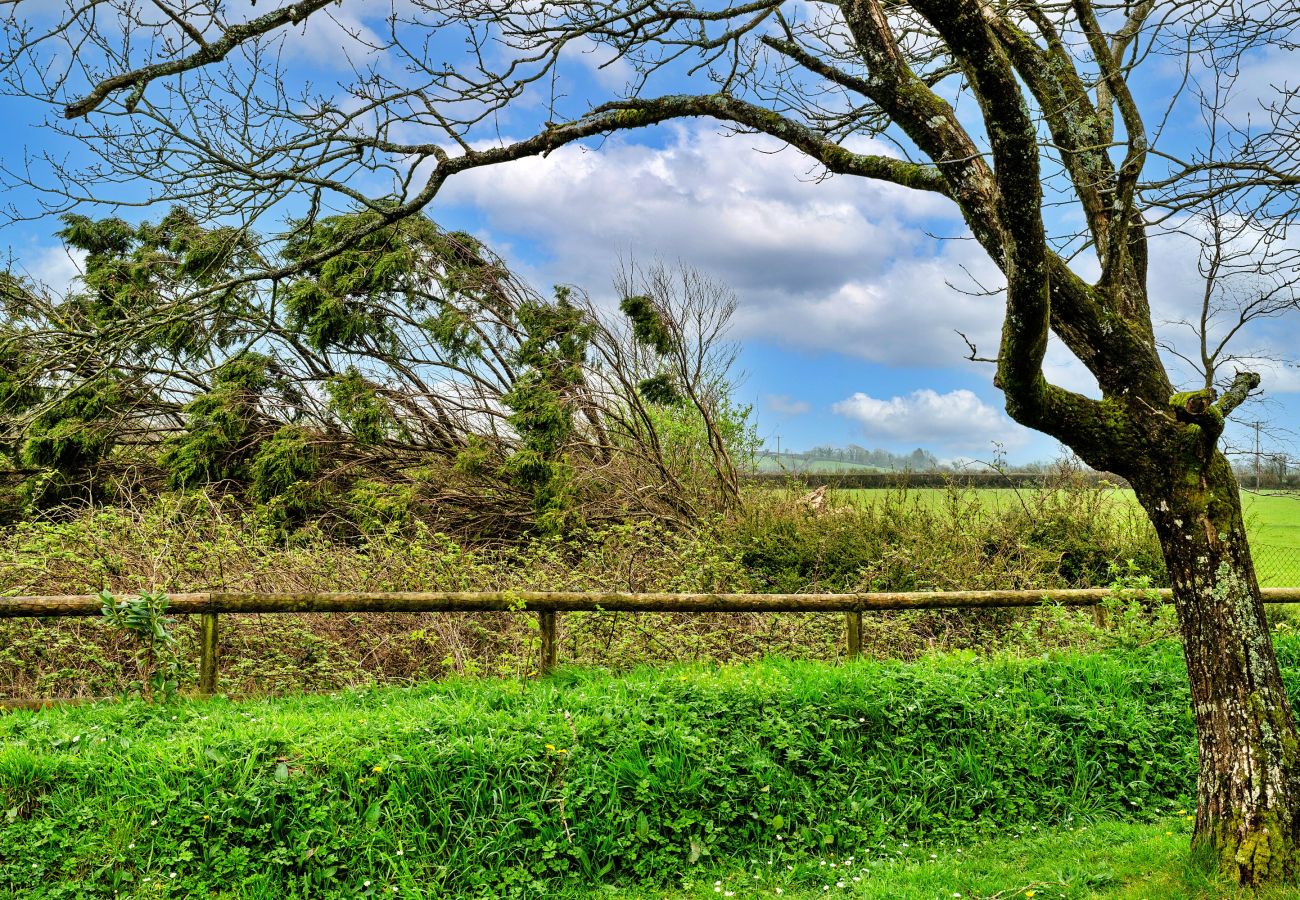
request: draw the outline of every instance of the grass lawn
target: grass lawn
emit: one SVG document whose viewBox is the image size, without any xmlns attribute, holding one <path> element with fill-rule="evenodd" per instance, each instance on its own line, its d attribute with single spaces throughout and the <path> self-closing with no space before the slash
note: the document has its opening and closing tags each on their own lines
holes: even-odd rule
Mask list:
<svg viewBox="0 0 1300 900">
<path fill-rule="evenodd" d="M 609 889 L 591 893 L 592 897 L 658 898 L 773 897 L 807 900 L 814 898 L 878 898 L 882 900 L 930 900 L 961 897 L 965 900 L 1032 900 L 1102 898 L 1121 900 L 1204 900 L 1239 897 L 1271 900 L 1296 897 L 1300 890 L 1292 885 L 1252 894 L 1236 890 L 1191 856 L 1188 847 L 1190 826 L 1183 816 L 1151 823 L 1106 822 L 1066 829 L 1042 829 L 960 847 L 940 847 L 827 858 L 787 870 L 760 860 L 745 868 L 703 874 L 677 891 Z"/>
</svg>

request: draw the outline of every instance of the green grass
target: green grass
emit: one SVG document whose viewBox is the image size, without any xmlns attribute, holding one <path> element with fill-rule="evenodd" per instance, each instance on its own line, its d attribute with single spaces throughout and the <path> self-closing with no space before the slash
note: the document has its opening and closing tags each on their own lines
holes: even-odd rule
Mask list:
<svg viewBox="0 0 1300 900">
<path fill-rule="evenodd" d="M 1300 586 L 1300 494 L 1283 492 L 1257 492 L 1243 491 L 1241 497 L 1261 584 L 1271 587 Z M 1017 490 L 974 488 L 958 491 L 964 499 L 977 501 L 984 510 L 1005 510 L 1020 502 Z M 941 488 L 918 488 L 907 490 L 908 500 L 924 508 L 938 508 L 948 501 L 949 491 Z M 897 495 L 897 489 L 851 489 L 840 492 L 858 502 L 876 503 L 890 493 Z M 1117 488 L 1113 493 L 1119 508 L 1137 505 L 1132 490 Z"/>
<path fill-rule="evenodd" d="M 1296 897 L 1296 887 L 1289 885 L 1253 893 L 1236 890 L 1189 852 L 1190 828 L 1183 816 L 1150 823 L 1103 822 L 1088 826 L 1035 829 L 958 847 L 946 846 L 832 856 L 799 865 L 793 872 L 757 859 L 749 866 L 701 873 L 678 890 L 610 889 L 591 892 L 591 897 L 628 898 L 713 898 L 730 895 L 737 898 L 780 897 L 796 900 L 819 898 L 872 898 L 876 900 L 932 900 L 959 896 L 968 900 L 1037 900 L 1101 898 L 1116 900 L 1221 900 L 1234 897 L 1273 900 Z"/>
<path fill-rule="evenodd" d="M 733 876 L 771 861 L 786 890 L 820 890 L 823 859 L 904 854 L 884 869 L 914 892 L 863 896 L 923 896 L 943 879 L 928 853 L 954 861 L 963 847 L 989 871 L 970 871 L 970 890 L 983 890 L 1025 866 L 997 860 L 1023 846 L 1004 837 L 1111 822 L 1158 823 L 1141 840 L 1184 860 L 1185 837 L 1164 823 L 1192 791 L 1195 753 L 1181 654 L 1174 644 L 1159 644 L 1128 652 L 1022 660 L 955 655 L 906 664 L 868 661 L 842 666 L 775 661 L 740 667 L 639 670 L 623 677 L 571 669 L 539 682 L 467 681 L 252 702 L 188 701 L 153 708 L 134 703 L 10 714 L 0 726 L 0 898 L 311 897 L 405 896 L 434 897 L 586 896 L 599 885 L 632 896 L 662 896 Z M 1282 636 L 1277 646 L 1293 691 L 1300 687 L 1300 640 Z M 1065 859 L 1047 853 L 1035 871 L 1048 872 Z M 1084 855 L 1076 871 L 1094 870 Z"/>
</svg>

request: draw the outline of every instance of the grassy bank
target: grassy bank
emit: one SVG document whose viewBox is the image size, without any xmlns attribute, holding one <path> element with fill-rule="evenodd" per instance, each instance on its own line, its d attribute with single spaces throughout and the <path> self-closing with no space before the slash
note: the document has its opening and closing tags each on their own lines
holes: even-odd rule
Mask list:
<svg viewBox="0 0 1300 900">
<path fill-rule="evenodd" d="M 136 703 L 11 714 L 0 721 L 0 897 L 319 897 L 586 896 L 599 884 L 633 895 L 688 890 L 772 862 L 771 888 L 821 890 L 824 860 L 869 855 L 925 861 L 985 839 L 1111 821 L 1156 823 L 1161 836 L 1192 788 L 1195 754 L 1180 652 L 1174 645 L 1159 644 L 1123 653 L 1021 659 L 950 656 L 914 663 L 864 662 L 844 667 L 777 661 L 738 667 L 639 670 L 624 677 L 573 669 L 541 682 L 471 681 L 254 702 L 192 701 L 150 708 Z M 1300 641 L 1284 636 L 1278 646 L 1293 690 L 1299 689 Z"/>
</svg>

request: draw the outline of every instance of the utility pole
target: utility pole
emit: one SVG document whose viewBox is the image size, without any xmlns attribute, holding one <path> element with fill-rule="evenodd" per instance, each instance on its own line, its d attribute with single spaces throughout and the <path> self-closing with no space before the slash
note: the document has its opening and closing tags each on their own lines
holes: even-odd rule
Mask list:
<svg viewBox="0 0 1300 900">
<path fill-rule="evenodd" d="M 1255 436 L 1254 441 L 1254 488 L 1257 492 L 1260 488 L 1261 454 L 1261 429 L 1264 422 L 1257 420 L 1250 422 L 1243 423 L 1252 428 L 1253 428 Z"/>
</svg>

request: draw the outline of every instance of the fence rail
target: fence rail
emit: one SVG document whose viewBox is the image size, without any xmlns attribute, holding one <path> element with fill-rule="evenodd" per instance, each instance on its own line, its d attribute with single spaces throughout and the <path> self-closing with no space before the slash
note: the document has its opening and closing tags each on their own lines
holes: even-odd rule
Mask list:
<svg viewBox="0 0 1300 900">
<path fill-rule="evenodd" d="M 539 672 L 549 672 L 557 663 L 557 614 L 563 612 L 645 612 L 718 613 L 841 612 L 845 614 L 847 655 L 855 658 L 860 652 L 863 612 L 912 610 L 1022 608 L 1043 605 L 1096 606 L 1114 593 L 1108 588 L 921 592 L 874 592 L 831 594 L 709 594 L 585 592 L 411 592 L 265 593 L 204 592 L 169 595 L 168 614 L 201 615 L 199 683 L 200 694 L 214 694 L 217 688 L 220 614 L 273 613 L 447 612 L 525 612 L 538 614 L 541 636 Z M 102 615 L 103 599 L 98 595 L 0 597 L 0 618 L 87 617 Z M 1300 587 L 1263 588 L 1264 603 L 1300 603 Z M 47 700 L 0 701 L 0 707 L 43 705 Z M 1157 592 L 1166 601 L 1173 593 L 1165 588 Z"/>
</svg>

